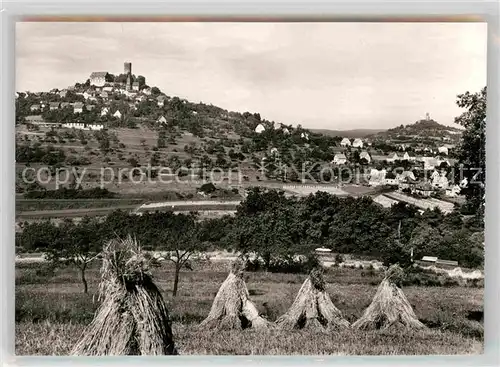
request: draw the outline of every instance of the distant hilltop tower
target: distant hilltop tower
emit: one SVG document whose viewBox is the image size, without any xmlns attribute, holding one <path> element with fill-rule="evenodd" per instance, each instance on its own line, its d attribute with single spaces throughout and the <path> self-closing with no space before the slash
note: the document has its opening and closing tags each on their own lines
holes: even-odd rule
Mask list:
<svg viewBox="0 0 500 367">
<path fill-rule="evenodd" d="M 426 120 L 429 121 L 430 121 L 430 115 L 427 111 L 426 116 Z"/>
<path fill-rule="evenodd" d="M 124 65 L 124 72 L 127 76 L 126 85 L 126 90 L 130 91 L 131 89 L 132 91 L 132 71 L 131 73 L 132 68 L 132 64 L 129 62 L 125 62 Z"/>
<path fill-rule="evenodd" d="M 128 62 L 125 62 L 124 65 L 124 74 L 131 74 L 132 72 L 132 63 Z"/>
</svg>

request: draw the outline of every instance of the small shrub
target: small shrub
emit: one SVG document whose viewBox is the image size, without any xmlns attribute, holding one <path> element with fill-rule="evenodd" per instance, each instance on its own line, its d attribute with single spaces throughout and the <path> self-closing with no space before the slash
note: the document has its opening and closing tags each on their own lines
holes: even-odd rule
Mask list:
<svg viewBox="0 0 500 367">
<path fill-rule="evenodd" d="M 343 263 L 344 261 L 344 257 L 340 254 L 336 254 L 335 259 L 335 263 L 338 264 Z"/>
</svg>

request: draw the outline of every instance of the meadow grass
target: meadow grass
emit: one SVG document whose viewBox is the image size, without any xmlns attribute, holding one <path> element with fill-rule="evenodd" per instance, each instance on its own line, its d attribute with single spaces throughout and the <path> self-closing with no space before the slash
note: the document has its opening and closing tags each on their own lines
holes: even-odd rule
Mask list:
<svg viewBox="0 0 500 367">
<path fill-rule="evenodd" d="M 400 355 L 443 354 L 481 354 L 483 349 L 482 342 L 476 339 L 464 337 L 458 334 L 433 330 L 418 332 L 359 331 L 355 330 L 327 333 L 317 332 L 269 330 L 259 332 L 249 329 L 241 331 L 198 331 L 195 325 L 186 325 L 174 322 L 173 329 L 176 345 L 181 355 L 346 355 Z M 69 323 L 52 323 L 47 321 L 40 323 L 23 322 L 16 325 L 16 355 L 68 355 L 85 329 L 85 325 Z"/>
<path fill-rule="evenodd" d="M 483 310 L 483 289 L 468 287 L 434 287 L 412 286 L 402 288 L 418 318 L 429 327 L 428 331 L 415 333 L 385 332 L 363 332 L 352 330 L 332 334 L 310 333 L 299 331 L 288 333 L 273 330 L 260 334 L 249 330 L 220 332 L 197 331 L 196 327 L 208 314 L 214 298 L 221 284 L 227 276 L 227 264 L 213 262 L 196 266 L 194 271 L 182 271 L 178 294 L 175 298 L 170 294 L 173 287 L 173 270 L 168 264 L 155 271 L 155 282 L 162 291 L 173 321 L 175 340 L 182 354 L 417 354 L 460 354 L 481 353 L 483 340 L 483 324 L 467 319 L 468 311 Z M 16 353 L 23 355 L 41 354 L 66 355 L 79 337 L 85 326 L 89 324 L 99 303 L 96 294 L 100 275 L 97 266 L 88 270 L 89 293 L 84 295 L 77 271 L 68 267 L 51 272 L 41 264 L 18 264 L 16 270 Z M 379 272 L 366 272 L 356 269 L 332 268 L 326 274 L 327 290 L 334 303 L 351 323 L 358 319 L 370 302 L 382 277 Z M 306 275 L 257 272 L 244 274 L 251 300 L 270 321 L 274 321 L 290 307 Z"/>
</svg>

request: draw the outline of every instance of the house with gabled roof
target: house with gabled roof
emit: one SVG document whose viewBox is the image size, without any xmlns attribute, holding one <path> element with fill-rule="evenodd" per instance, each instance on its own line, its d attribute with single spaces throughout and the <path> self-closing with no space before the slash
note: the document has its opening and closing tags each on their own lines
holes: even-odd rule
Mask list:
<svg viewBox="0 0 500 367">
<path fill-rule="evenodd" d="M 103 107 L 101 110 L 100 115 L 103 116 L 109 114 L 109 108 L 107 107 Z"/>
<path fill-rule="evenodd" d="M 263 124 L 259 123 L 256 127 L 254 131 L 259 134 L 263 132 L 264 130 L 265 132 L 265 128 Z"/>
<path fill-rule="evenodd" d="M 363 143 L 362 139 L 358 138 L 354 139 L 354 140 L 352 144 L 352 147 L 357 148 L 363 148 Z"/>
<path fill-rule="evenodd" d="M 387 160 L 389 162 L 393 162 L 399 160 L 401 160 L 401 157 L 395 152 L 391 154 L 387 157 L 386 161 Z"/>
<path fill-rule="evenodd" d="M 338 165 L 342 165 L 347 163 L 347 157 L 342 153 L 336 153 L 333 158 L 332 163 Z"/>
<path fill-rule="evenodd" d="M 406 151 L 403 155 L 403 160 L 413 161 L 417 158 L 416 157 L 415 153 L 410 151 Z"/>
<path fill-rule="evenodd" d="M 32 112 L 41 110 L 41 108 L 40 104 L 34 104 L 30 106 L 30 111 Z"/>
<path fill-rule="evenodd" d="M 114 114 L 113 112 L 113 117 L 120 118 L 122 118 L 122 113 L 118 110 L 116 110 Z"/>
<path fill-rule="evenodd" d="M 371 158 L 370 154 L 366 151 L 362 151 L 360 154 L 360 160 L 363 159 L 364 159 L 369 163 L 371 162 Z"/>
<path fill-rule="evenodd" d="M 351 146 L 351 141 L 347 138 L 343 138 L 340 144 L 340 145 L 344 147 Z"/>
<path fill-rule="evenodd" d="M 166 118 L 164 116 L 160 116 L 157 120 L 157 123 L 162 124 L 166 124 L 167 122 Z"/>
<path fill-rule="evenodd" d="M 434 186 L 436 188 L 444 189 L 446 190 L 449 186 L 449 181 L 447 177 L 446 176 L 446 172 L 442 172 L 441 174 L 434 175 L 434 177 L 432 179 L 432 186 Z"/>
<path fill-rule="evenodd" d="M 409 171 L 404 171 L 401 173 L 396 174 L 396 179 L 399 183 L 407 178 L 408 178 L 413 181 L 416 181 L 416 178 L 413 172 L 408 170 Z"/>
<path fill-rule="evenodd" d="M 49 109 L 51 110 L 55 110 L 59 109 L 60 105 L 60 103 L 58 102 L 50 102 L 49 105 Z"/>
<path fill-rule="evenodd" d="M 418 183 L 418 181 L 412 179 L 411 177 L 406 176 L 402 178 L 402 179 L 397 177 L 396 179 L 398 182 L 398 189 L 401 190 L 405 190 L 410 189 L 408 190 L 413 190 Z"/>
</svg>

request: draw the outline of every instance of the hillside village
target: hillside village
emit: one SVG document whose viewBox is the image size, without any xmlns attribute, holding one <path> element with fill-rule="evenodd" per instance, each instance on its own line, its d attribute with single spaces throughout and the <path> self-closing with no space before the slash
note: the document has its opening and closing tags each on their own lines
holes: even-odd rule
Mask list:
<svg viewBox="0 0 500 367">
<path fill-rule="evenodd" d="M 329 136 L 306 129 L 300 125 L 294 126 L 261 119 L 259 114 L 233 112 L 214 106 L 169 96 L 158 88 L 147 85 L 145 77 L 132 74 L 132 64 L 125 61 L 123 73 L 116 75 L 106 72 L 92 72 L 86 81 L 61 90 L 53 88 L 50 92 L 16 93 L 17 159 L 18 166 L 46 161 L 45 155 L 51 150 L 59 151 L 59 162 L 52 153 L 50 161 L 59 164 L 77 163 L 81 166 L 95 167 L 105 163 L 115 167 L 159 165 L 199 169 L 217 167 L 229 170 L 237 168 L 245 173 L 244 178 L 246 182 L 262 184 L 269 181 L 295 183 L 313 183 L 322 176 L 323 180 L 350 193 L 376 193 L 380 190 L 397 189 L 404 197 L 427 198 L 459 198 L 460 186 L 453 182 L 454 150 L 461 133 L 459 129 L 444 126 L 431 119 L 429 114 L 415 123 L 355 139 L 341 136 Z M 283 167 L 306 166 L 310 175 L 302 177 L 293 171 L 289 172 Z M 342 170 L 347 168 L 360 171 L 347 183 Z M 351 186 L 363 186 L 368 189 L 350 191 Z M 110 188 L 120 193 L 120 186 Z M 27 187 L 18 187 L 20 193 Z M 324 170 L 330 172 L 325 179 Z"/>
</svg>

